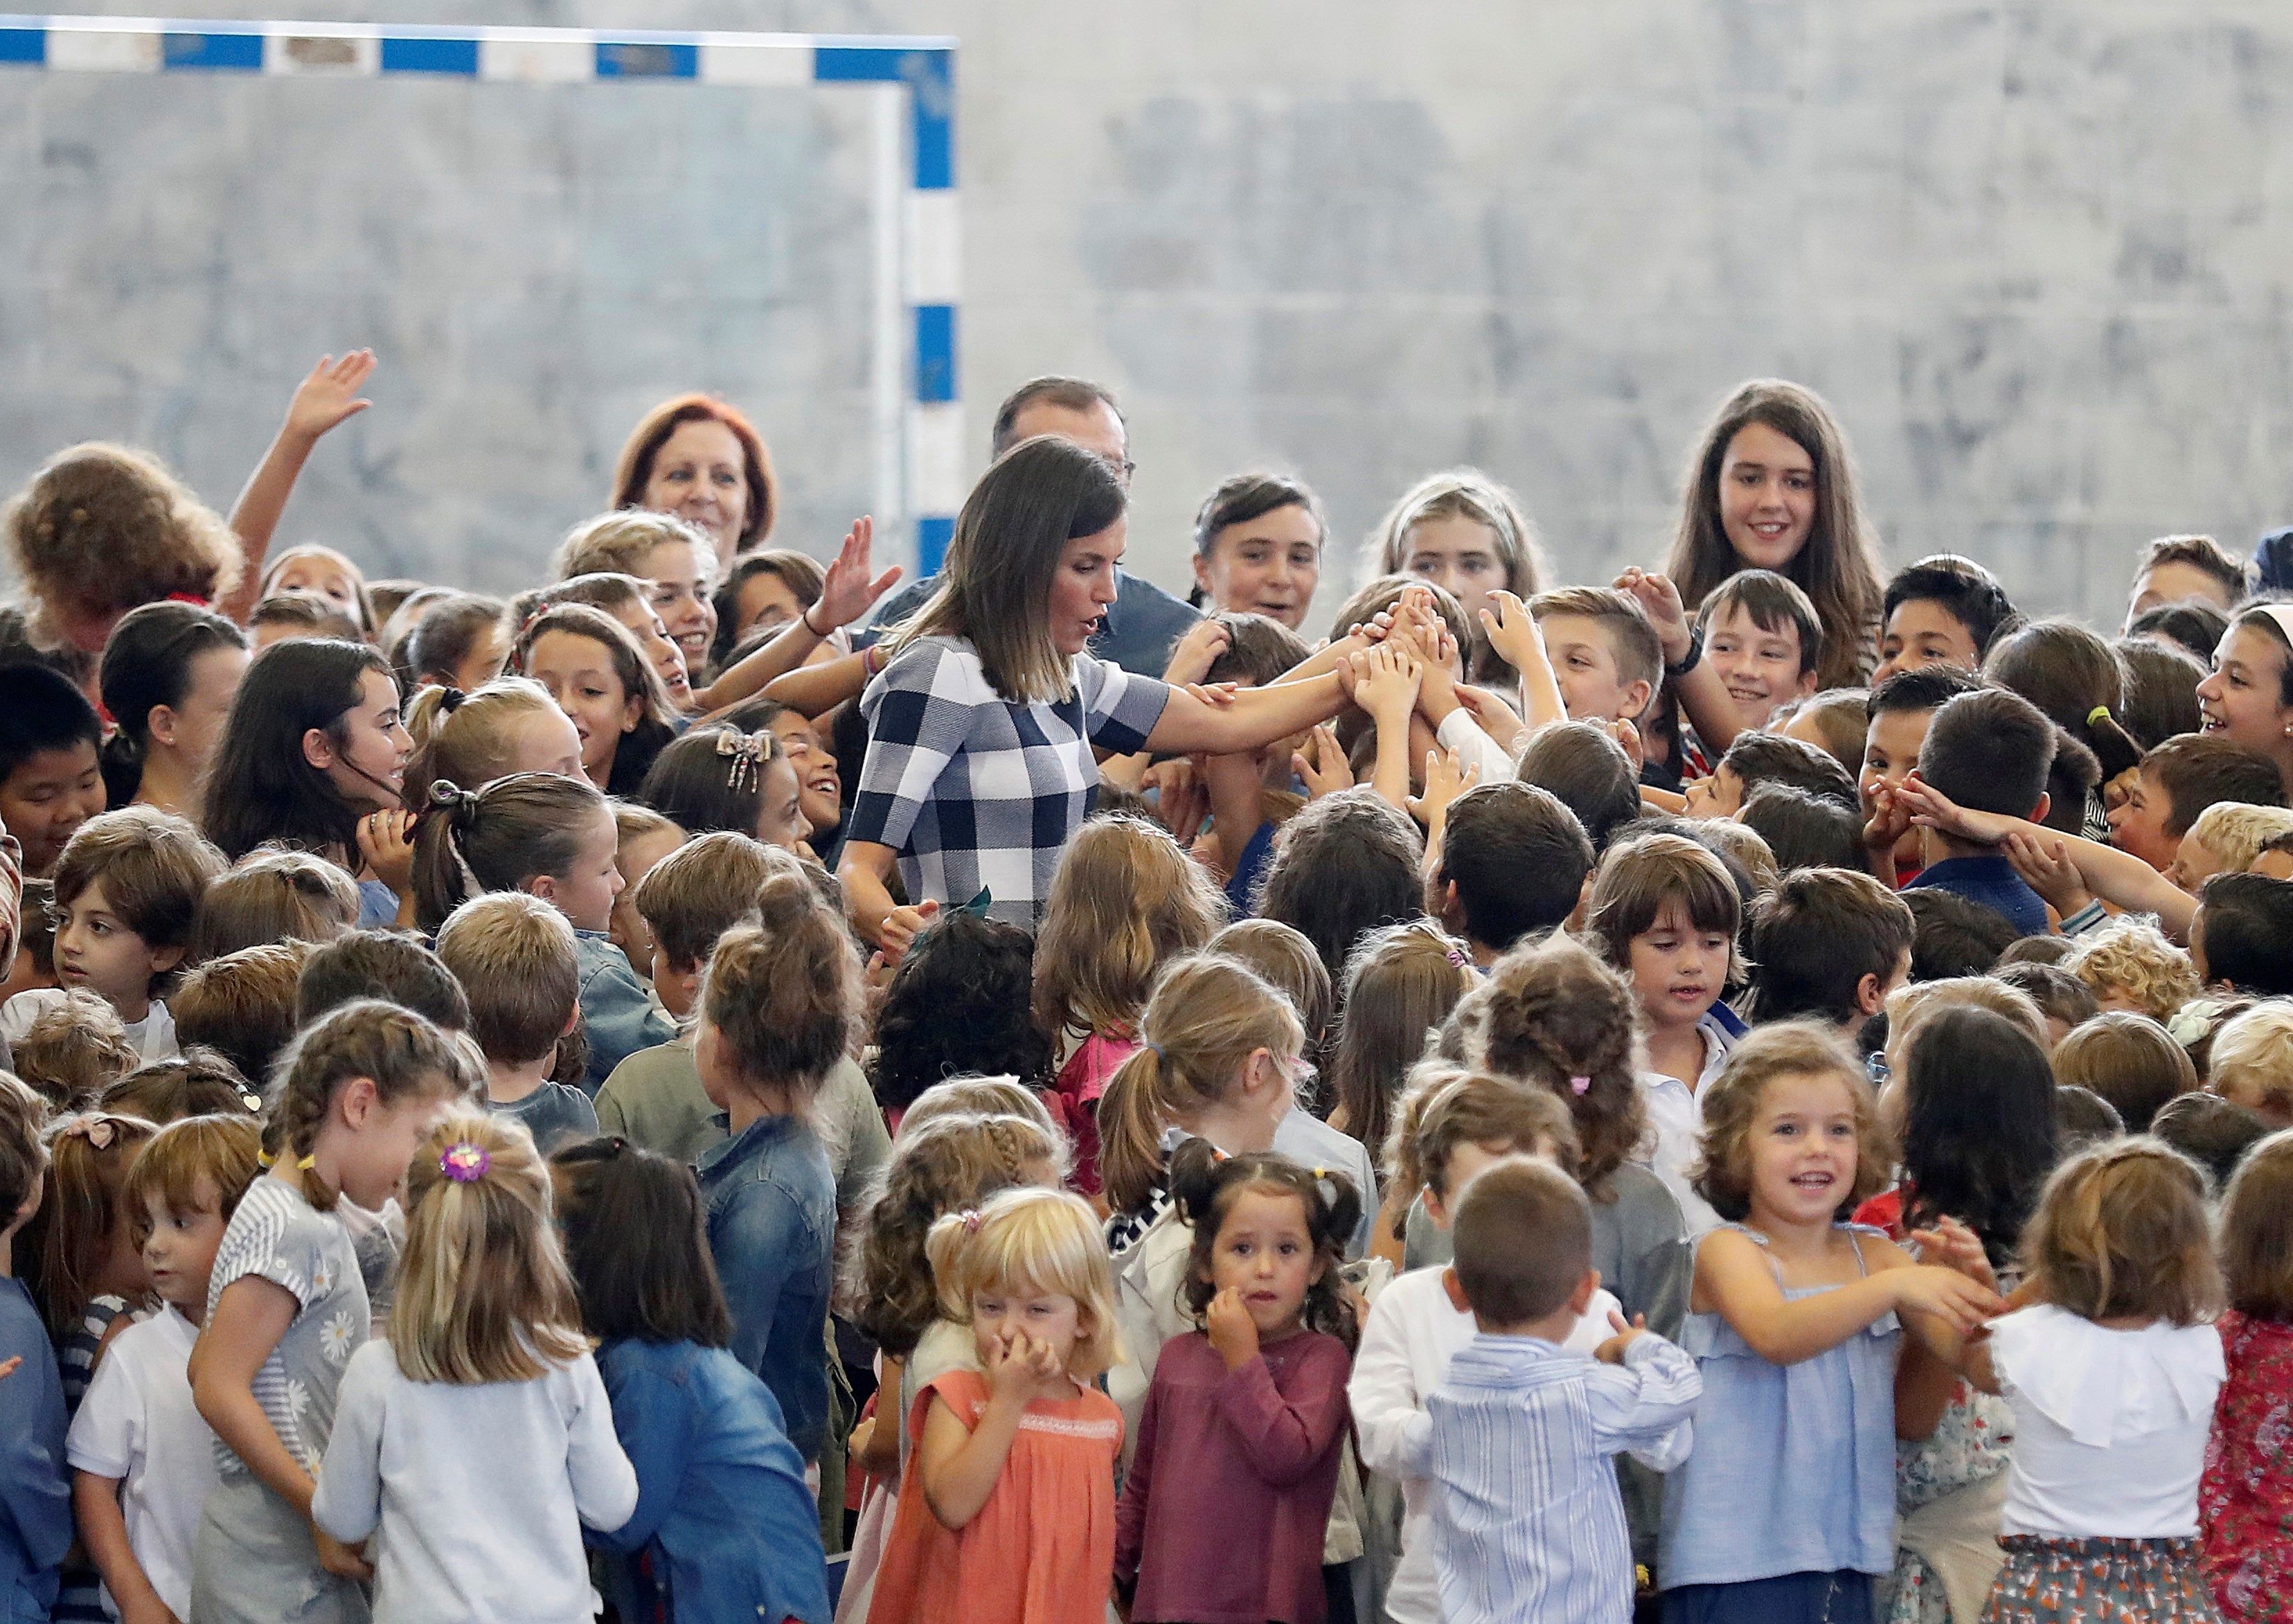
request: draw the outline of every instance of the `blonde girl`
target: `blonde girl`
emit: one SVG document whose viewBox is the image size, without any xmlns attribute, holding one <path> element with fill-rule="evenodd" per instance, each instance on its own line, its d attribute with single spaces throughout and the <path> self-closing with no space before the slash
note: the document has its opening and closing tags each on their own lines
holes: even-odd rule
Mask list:
<svg viewBox="0 0 2293 1624">
<path fill-rule="evenodd" d="M 1685 479 L 1681 517 L 1665 571 L 1687 610 L 1693 613 L 1726 578 L 1747 568 L 1779 572 L 1807 594 L 1829 635 L 1819 674 L 1819 690 L 1865 683 L 1875 665 L 1884 598 L 1876 539 L 1860 507 L 1855 470 L 1846 441 L 1826 401 L 1802 386 L 1777 379 L 1752 379 L 1723 401 L 1700 437 Z"/>
<path fill-rule="evenodd" d="M 1440 586 L 1461 604 L 1465 628 L 1479 628 L 1480 610 L 1492 607 L 1488 594 L 1503 590 L 1526 600 L 1539 592 L 1546 572 L 1535 534 L 1516 495 L 1477 469 L 1458 467 L 1428 475 L 1403 493 L 1378 524 L 1363 551 L 1363 579 L 1406 573 Z M 1510 671 L 1480 635 L 1459 637 L 1460 647 L 1475 650 L 1469 664 L 1477 681 L 1502 681 Z"/>
<path fill-rule="evenodd" d="M 868 1616 L 870 1624 L 901 1624 L 944 1617 L 948 1597 L 962 1596 L 967 1616 L 1029 1624 L 1103 1624 L 1112 1582 L 1114 1527 L 1114 1468 L 1124 1427 L 1114 1404 L 1088 1384 L 1110 1366 L 1116 1350 L 1113 1274 L 1094 1214 L 1078 1196 L 1043 1190 L 1011 1190 L 975 1211 L 944 1215 L 933 1225 L 926 1248 L 945 1313 L 971 1328 L 979 1369 L 948 1371 L 920 1395 L 905 1424 L 912 1441 L 895 1520 Z"/>
<path fill-rule="evenodd" d="M 1088 1196 L 1101 1190 L 1097 1114 L 1110 1077 L 1140 1048 L 1139 1023 L 1156 977 L 1171 962 L 1201 950 L 1224 922 L 1225 910 L 1213 881 L 1167 832 L 1142 817 L 1118 816 L 1091 819 L 1061 855 L 1034 947 L 1033 1004 L 1035 1022 L 1059 1052 L 1053 1092 L 1077 1145 L 1075 1187 Z"/>
<path fill-rule="evenodd" d="M 2212 1322 L 2222 1308 L 2223 1284 L 2208 1220 L 2208 1178 L 2195 1165 L 2156 1139 L 2133 1137 L 2086 1150 L 2057 1168 L 2023 1237 L 2026 1279 L 2015 1311 L 2000 1318 L 1970 1351 L 1967 1368 L 1979 1387 L 2005 1396 L 2014 1413 L 2015 1436 L 1999 1538 L 2006 1556 L 1984 1617 L 2060 1624 L 2094 1619 L 2208 1621 L 2217 1617 L 2200 1559 L 2200 1482 L 2225 1368 L 2222 1336 Z"/>
<path fill-rule="evenodd" d="M 377 1620 L 485 1616 L 580 1619 L 592 1604 L 580 1529 L 617 1530 L 636 1507 L 637 1480 L 620 1443 L 552 1220 L 549 1175 L 523 1125 L 466 1108 L 450 1112 L 414 1154 L 407 1177 L 407 1238 L 386 1338 L 355 1352 L 343 1374 L 333 1427 L 311 1502 L 313 1524 L 347 1547 L 372 1542 Z M 473 1450 L 483 1449 L 484 1471 L 470 1470 Z"/>
<path fill-rule="evenodd" d="M 409 805 L 426 805 L 433 784 L 442 779 L 459 788 L 476 791 L 498 777 L 527 771 L 582 776 L 581 739 L 571 719 L 552 702 L 547 692 L 530 678 L 503 676 L 467 693 L 455 687 L 427 687 L 418 691 L 407 709 L 406 726 L 417 749 L 407 775 Z"/>
<path fill-rule="evenodd" d="M 1884 1186 L 1892 1157 L 1862 1067 L 1834 1031 L 1814 1021 L 1786 1021 L 1755 1030 L 1734 1051 L 1704 1097 L 1704 1158 L 1695 1185 L 1724 1222 L 1700 1238 L 1682 1347 L 1697 1360 L 1706 1388 L 1697 1409 L 1694 1452 L 1665 1479 L 1661 1556 L 1667 1619 L 1766 1620 L 1779 1617 L 1869 1617 L 1875 1579 L 1894 1568 L 1894 1371 L 1904 1320 L 1942 1357 L 1957 1359 L 1960 1340 L 2000 1304 L 1986 1279 L 1916 1263 L 1879 1231 L 1844 1222 L 1856 1206 Z"/>
<path fill-rule="evenodd" d="M 331 1433 L 344 1368 L 368 1335 L 370 1309 L 357 1251 L 337 1206 L 378 1212 L 396 1191 L 414 1155 L 451 1104 L 468 1096 L 477 1082 L 461 1048 L 421 1017 L 392 1004 L 361 1000 L 341 1006 L 305 1031 L 280 1063 L 279 1092 L 265 1132 L 267 1173 L 251 1185 L 226 1228 L 211 1271 L 206 1323 L 189 1367 L 195 1407 L 215 1432 L 220 1482 L 207 1498 L 193 1553 L 192 1619 L 272 1624 L 281 1619 L 361 1620 L 369 1610 L 356 1582 L 373 1572 L 358 1553 L 319 1530 L 311 1515 L 315 1481 Z"/>
<path fill-rule="evenodd" d="M 608 613 L 585 605 L 569 602 L 547 609 L 523 624 L 514 645 L 509 669 L 539 683 L 573 724 L 580 741 L 580 769 L 598 789 L 621 797 L 634 794 L 662 748 L 676 735 L 676 720 L 668 694 L 631 634 Z"/>
</svg>

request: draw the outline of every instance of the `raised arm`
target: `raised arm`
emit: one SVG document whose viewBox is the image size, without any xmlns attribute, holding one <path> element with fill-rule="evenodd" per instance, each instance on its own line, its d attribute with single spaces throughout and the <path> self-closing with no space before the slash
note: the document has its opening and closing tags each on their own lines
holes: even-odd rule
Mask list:
<svg viewBox="0 0 2293 1624">
<path fill-rule="evenodd" d="M 1916 824 L 1980 844 L 1998 846 L 2017 834 L 2054 862 L 2067 861 L 2077 868 L 2090 893 L 2125 910 L 2156 914 L 2166 931 L 2184 941 L 2197 908 L 2197 899 L 2171 883 L 2143 859 L 2117 849 L 2049 829 L 2024 819 L 1962 808 L 1914 774 L 1895 788 L 1894 793 Z"/>
<path fill-rule="evenodd" d="M 1154 753 L 1230 753 L 1252 749 L 1304 731 L 1339 714 L 1349 702 L 1339 674 L 1333 672 L 1318 677 L 1239 690 L 1228 703 L 1213 705 L 1184 688 L 1171 688 L 1167 704 L 1148 735 L 1146 748 Z"/>
<path fill-rule="evenodd" d="M 243 564 L 240 581 L 215 609 L 235 622 L 244 624 L 256 602 L 270 543 L 306 459 L 322 435 L 372 404 L 357 395 L 377 365 L 371 351 L 357 350 L 340 359 L 324 355 L 296 391 L 285 418 L 266 453 L 238 497 L 229 522 L 242 548 Z"/>
<path fill-rule="evenodd" d="M 1509 591 L 1489 593 L 1491 606 L 1479 611 L 1480 622 L 1494 651 L 1521 673 L 1521 697 L 1524 717 L 1530 733 L 1568 719 L 1566 708 L 1542 639 L 1541 630 L 1524 601 Z"/>
<path fill-rule="evenodd" d="M 730 666 L 694 698 L 701 710 L 711 710 L 737 703 L 767 687 L 774 679 L 801 668 L 821 644 L 840 629 L 861 620 L 897 581 L 903 572 L 896 565 L 877 575 L 871 568 L 872 517 L 857 518 L 829 566 L 821 597 L 767 644 Z"/>
<path fill-rule="evenodd" d="M 1616 589 L 1635 598 L 1657 632 L 1667 670 L 1665 680 L 1673 686 L 1681 710 L 1695 729 L 1711 759 L 1716 760 L 1740 731 L 1738 713 L 1721 678 L 1701 654 L 1692 625 L 1676 586 L 1666 575 L 1628 568 L 1615 582 Z M 1671 670 L 1694 652 L 1697 663 L 1675 677 Z"/>
</svg>

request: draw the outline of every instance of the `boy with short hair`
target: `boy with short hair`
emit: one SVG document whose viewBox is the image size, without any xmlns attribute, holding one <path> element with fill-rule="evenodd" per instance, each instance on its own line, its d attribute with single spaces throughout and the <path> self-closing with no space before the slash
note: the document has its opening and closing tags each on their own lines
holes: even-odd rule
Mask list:
<svg viewBox="0 0 2293 1624">
<path fill-rule="evenodd" d="M 1859 812 L 1864 821 L 1868 866 L 1884 882 L 1898 889 L 1924 866 L 1924 840 L 1907 816 L 1882 805 L 1881 790 L 1892 790 L 1915 771 L 1933 713 L 1950 700 L 1983 686 L 1978 676 L 1937 662 L 1902 671 L 1875 686 L 1868 700 L 1865 753 L 1858 780 Z"/>
<path fill-rule="evenodd" d="M 69 678 L 44 665 L 24 663 L 0 667 L 0 824 L 21 844 L 23 876 L 42 879 L 52 875 L 69 839 L 83 824 L 106 808 L 106 792 L 98 760 L 102 726 L 94 708 Z"/>
<path fill-rule="evenodd" d="M 216 1052 L 259 1092 L 267 1082 L 274 1061 L 296 1035 L 299 978 L 311 949 L 309 944 L 291 939 L 245 947 L 210 961 L 188 973 L 169 1001 L 179 1043 L 186 1049 L 202 1045 Z"/>
<path fill-rule="evenodd" d="M 1699 615 L 1706 639 L 1706 657 L 1728 690 L 1744 731 L 1766 728 L 1775 709 L 1789 700 L 1815 694 L 1825 637 L 1816 610 L 1805 592 L 1782 575 L 1765 570 L 1745 570 L 1732 575 L 1706 599 Z"/>
<path fill-rule="evenodd" d="M 1451 1360 L 1446 1381 L 1428 1397 L 1427 1470 L 1436 1485 L 1433 1524 L 1442 1619 L 1466 1624 L 1625 1624 L 1633 1615 L 1635 1570 L 1614 1458 L 1631 1450 L 1666 1470 L 1687 1457 L 1702 1381 L 1694 1360 L 1672 1343 L 1611 1314 L 1617 1334 L 1590 1358 L 1560 1346 L 1600 1284 L 1591 1262 L 1590 1205 L 1575 1181 L 1547 1163 L 1513 1157 L 1478 1174 L 1457 1199 L 1454 1260 L 1444 1277 L 1452 1302 L 1473 1313 L 1478 1336 Z"/>
<path fill-rule="evenodd" d="M 1664 677 L 1663 652 L 1657 632 L 1641 605 L 1628 595 L 1611 588 L 1570 587 L 1538 593 L 1527 605 L 1540 629 L 1547 655 L 1569 719 L 1593 722 L 1639 721 L 1657 697 Z"/>
<path fill-rule="evenodd" d="M 1576 816 L 1552 792 L 1532 784 L 1511 782 L 1480 784 L 1446 805 L 1438 841 L 1429 840 L 1425 895 L 1426 910 L 1466 943 L 1476 964 L 1485 968 L 1525 938 L 1548 932 L 1564 923 L 1575 911 L 1594 860 L 1592 844 Z"/>
<path fill-rule="evenodd" d="M 599 1128 L 596 1109 L 580 1089 L 550 1079 L 561 1045 L 580 1021 L 579 955 L 572 927 L 560 910 L 523 890 L 483 893 L 460 905 L 442 926 L 437 938 L 437 956 L 465 988 L 471 1011 L 470 1031 L 487 1063 L 487 1111 L 523 1123 L 544 1157 L 571 1141 L 594 1137 Z"/>
<path fill-rule="evenodd" d="M 1756 1024 L 1807 1016 L 1831 1022 L 1851 1035 L 1884 1007 L 1886 996 L 1908 979 L 1915 930 L 1913 914 L 1902 899 L 1868 873 L 1818 867 L 1789 874 L 1752 905 L 1747 918 L 1746 955 L 1753 964 L 1751 1016 Z"/>
<path fill-rule="evenodd" d="M 2148 751 L 2128 784 L 2125 798 L 2107 811 L 2112 845 L 2138 857 L 2163 873 L 2173 866 L 2185 835 L 2200 813 L 2218 802 L 2234 802 L 2283 808 L 2287 799 L 2281 775 L 2273 759 L 2222 734 L 2184 734 L 2166 740 Z"/>
<path fill-rule="evenodd" d="M 2216 875 L 2206 882 L 2189 934 L 2190 956 L 2202 982 L 2257 997 L 2293 995 L 2293 954 L 2286 946 L 2293 940 L 2293 882 L 2248 873 Z"/>
<path fill-rule="evenodd" d="M 2209 535 L 2180 535 L 2155 539 L 2145 546 L 2130 592 L 2126 626 L 2155 607 L 2186 601 L 2207 603 L 2226 613 L 2235 609 L 2247 595 L 2245 566 Z"/>
<path fill-rule="evenodd" d="M 296 1024 L 306 1027 L 334 1009 L 358 999 L 378 998 L 414 1011 L 449 1033 L 466 1033 L 471 1025 L 471 1010 L 463 987 L 432 951 L 409 937 L 381 930 L 357 930 L 312 948 L 297 978 Z"/>
<path fill-rule="evenodd" d="M 1978 670 L 1993 638 L 2018 618 L 1997 577 L 1975 561 L 1953 554 L 1937 554 L 1921 559 L 1897 572 L 1885 588 L 1878 664 L 1871 678 L 1875 688 L 1899 673 L 1940 664 L 1972 672 Z"/>
<path fill-rule="evenodd" d="M 2050 804 L 2046 786 L 2056 748 L 2055 727 L 2035 705 L 2009 689 L 1990 688 L 1954 698 L 1935 712 L 1920 751 L 1920 778 L 1960 807 L 2043 823 Z M 2046 903 L 1997 849 L 1930 830 L 1926 836 L 1929 862 L 1909 886 L 1941 888 L 1996 910 L 2022 935 L 2043 935 L 2050 930 Z"/>
<path fill-rule="evenodd" d="M 1856 807 L 1856 784 L 1844 767 L 1826 751 L 1779 734 L 1760 731 L 1739 733 L 1710 776 L 1688 785 L 1685 815 L 1691 817 L 1734 817 L 1751 794 L 1764 784 L 1780 784 L 1833 800 L 1851 810 Z"/>
<path fill-rule="evenodd" d="M 115 1008 L 144 1062 L 170 1058 L 178 1052 L 174 1026 L 163 998 L 186 957 L 199 907 L 207 888 L 227 866 L 222 856 L 186 819 L 141 804 L 97 816 L 76 830 L 56 865 L 54 896 L 57 921 L 53 955 L 61 989 L 20 993 L 0 1010 L 0 1031 L 11 1040 L 24 1035 L 37 1014 L 61 1002 L 61 991 L 83 987 Z"/>
<path fill-rule="evenodd" d="M 14 1244 L 40 1203 L 46 1162 L 42 1133 L 46 1114 L 40 1098 L 12 1076 L 0 1071 L 0 1364 L 15 1363 L 13 1373 L 0 1380 L 0 1618 L 44 1620 L 57 1597 L 61 1565 L 72 1545 L 75 1532 L 69 1489 L 63 1474 L 67 1416 L 57 1360 L 39 1310 L 17 1276 Z"/>
</svg>

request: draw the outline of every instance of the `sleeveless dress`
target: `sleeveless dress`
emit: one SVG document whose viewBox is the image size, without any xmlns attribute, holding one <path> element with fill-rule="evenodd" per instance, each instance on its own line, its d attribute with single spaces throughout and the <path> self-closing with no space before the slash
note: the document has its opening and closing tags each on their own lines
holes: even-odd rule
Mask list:
<svg viewBox="0 0 2293 1624">
<path fill-rule="evenodd" d="M 1697 1360 L 1706 1387 L 1695 1414 L 1695 1450 L 1665 1483 L 1659 1579 L 1668 1593 L 1684 1586 L 1733 1586 L 1795 1575 L 1888 1574 L 1895 1564 L 1895 1456 L 1893 1376 L 1901 1328 L 1892 1311 L 1830 1350 L 1787 1366 L 1764 1360 L 1718 1312 L 1689 1312 L 1682 1325 L 1681 1347 Z M 1868 1274 L 1861 1243 L 1881 1233 L 1866 1226 L 1843 1224 L 1862 1271 Z M 1784 1287 L 1786 1299 L 1797 1302 L 1837 1287 Z M 1763 1247 L 1767 1238 L 1738 1223 L 1728 1226 Z"/>
<path fill-rule="evenodd" d="M 1096 1390 L 1080 1389 L 1073 1399 L 1029 1402 L 995 1487 L 978 1514 L 961 1531 L 949 1531 L 934 1516 L 920 1482 L 922 1430 L 936 1393 L 970 1427 L 986 1407 L 988 1389 L 979 1372 L 958 1369 L 941 1376 L 920 1391 L 907 1422 L 910 1444 L 893 1528 L 877 1576 L 868 1624 L 908 1624 L 947 1618 L 950 1598 L 960 1597 L 965 1624 L 1104 1624 L 1112 1587 L 1114 1533 L 1114 1464 L 1123 1425 L 1115 1404 Z"/>
</svg>

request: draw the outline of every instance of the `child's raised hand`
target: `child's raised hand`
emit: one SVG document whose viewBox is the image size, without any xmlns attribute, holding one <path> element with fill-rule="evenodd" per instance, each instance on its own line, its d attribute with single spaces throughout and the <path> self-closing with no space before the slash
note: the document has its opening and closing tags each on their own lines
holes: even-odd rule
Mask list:
<svg viewBox="0 0 2293 1624">
<path fill-rule="evenodd" d="M 856 520 L 842 542 L 837 557 L 828 564 L 821 596 L 806 614 L 807 630 L 816 624 L 831 630 L 859 621 L 897 581 L 903 571 L 897 564 L 879 575 L 871 575 L 872 517 L 864 515 Z"/>
<path fill-rule="evenodd" d="M 1870 792 L 1871 816 L 1863 826 L 1862 840 L 1867 851 L 1890 851 L 1913 827 L 1910 813 L 1891 784 L 1882 782 L 1874 784 Z"/>
<path fill-rule="evenodd" d="M 2002 1311 L 2005 1303 L 1997 1292 L 1954 1269 L 1933 1264 L 1920 1264 L 1887 1272 L 1896 1286 L 1896 1306 L 1905 1311 L 1925 1314 L 1944 1322 L 1963 1337 Z"/>
<path fill-rule="evenodd" d="M 361 858 L 369 870 L 395 894 L 402 897 L 410 894 L 416 814 L 401 810 L 375 812 L 361 818 L 357 826 L 356 839 Z"/>
<path fill-rule="evenodd" d="M 1479 726 L 1508 756 L 1519 753 L 1530 731 L 1517 710 L 1502 696 L 1485 688 L 1462 683 L 1454 687 L 1455 699 Z"/>
<path fill-rule="evenodd" d="M 1626 569 L 1613 583 L 1616 589 L 1632 597 L 1648 616 L 1657 634 L 1666 662 L 1676 664 L 1687 654 L 1694 635 L 1677 585 L 1666 575 L 1633 567 Z"/>
<path fill-rule="evenodd" d="M 2093 900 L 2080 871 L 2069 858 L 2062 840 L 2041 840 L 2020 830 L 2010 832 L 2000 848 L 2020 876 L 2054 910 L 2058 918 L 2065 918 L 2085 908 Z"/>
<path fill-rule="evenodd" d="M 1227 626 L 1219 620 L 1207 615 L 1198 620 L 1180 637 L 1171 651 L 1163 677 L 1164 682 L 1176 686 L 1204 682 L 1215 661 L 1231 646 L 1231 635 Z"/>
<path fill-rule="evenodd" d="M 374 1570 L 362 1555 L 363 1547 L 345 1545 L 336 1540 L 313 1523 L 312 1531 L 320 1565 L 328 1573 L 369 1581 L 374 1578 Z"/>
<path fill-rule="evenodd" d="M 1494 652 L 1517 670 L 1526 670 L 1535 664 L 1546 663 L 1541 631 L 1523 599 L 1510 591 L 1499 590 L 1487 593 L 1487 605 L 1480 610 L 1478 616 Z"/>
<path fill-rule="evenodd" d="M 1354 786 L 1354 779 L 1346 756 L 1330 723 L 1317 726 L 1309 735 L 1306 749 L 1292 753 L 1292 771 L 1305 783 L 1309 802 Z"/>
<path fill-rule="evenodd" d="M 1407 800 L 1408 813 L 1430 830 L 1445 816 L 1454 801 L 1479 784 L 1479 764 L 1462 767 L 1455 753 L 1445 748 L 1429 751 L 1424 765 L 1422 793 Z"/>
<path fill-rule="evenodd" d="M 1614 719 L 1605 724 L 1605 729 L 1625 752 L 1636 777 L 1646 766 L 1646 749 L 1641 732 L 1633 721 L 1626 719 Z"/>
<path fill-rule="evenodd" d="M 288 409 L 284 429 L 288 434 L 313 443 L 348 418 L 369 408 L 372 402 L 356 397 L 377 364 L 372 352 L 361 349 L 346 353 L 337 361 L 332 355 L 323 356 L 296 390 Z"/>
<path fill-rule="evenodd" d="M 1238 1369 L 1260 1355 L 1259 1334 L 1237 1288 L 1228 1287 L 1215 1294 L 1204 1312 L 1205 1334 L 1229 1371 Z"/>
<path fill-rule="evenodd" d="M 1599 1361 L 1622 1365 L 1626 1349 L 1639 1337 L 1648 1335 L 1645 1315 L 1636 1315 L 1628 1322 L 1618 1311 L 1611 1309 L 1608 1313 L 1609 1325 L 1616 1335 L 1603 1341 L 1595 1350 L 1594 1356 Z"/>
<path fill-rule="evenodd" d="M 1422 678 L 1422 665 L 1415 654 L 1404 649 L 1397 638 L 1348 657 L 1353 668 L 1353 702 L 1382 725 L 1404 721 L 1414 706 Z"/>
</svg>

